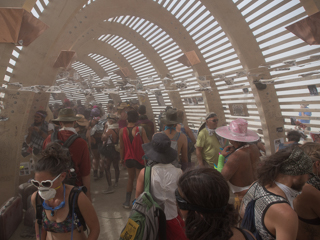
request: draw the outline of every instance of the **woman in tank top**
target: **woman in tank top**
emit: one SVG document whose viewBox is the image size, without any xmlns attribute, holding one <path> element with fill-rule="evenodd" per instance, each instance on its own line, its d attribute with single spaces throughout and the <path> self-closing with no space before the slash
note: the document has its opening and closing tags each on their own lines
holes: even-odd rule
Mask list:
<svg viewBox="0 0 320 240">
<path fill-rule="evenodd" d="M 50 240 L 52 239 L 67 240 L 71 239 L 76 240 L 83 240 L 88 239 L 97 240 L 99 236 L 100 230 L 99 221 L 93 206 L 87 196 L 81 191 L 76 199 L 72 193 L 78 188 L 64 183 L 64 181 L 70 168 L 70 158 L 68 150 L 64 149 L 59 143 L 54 142 L 48 144 L 46 148 L 43 152 L 43 157 L 39 160 L 35 166 L 35 178 L 31 180 L 32 184 L 37 187 L 37 191 L 31 196 L 31 202 L 36 213 L 40 213 L 41 218 L 36 214 L 38 220 L 35 223 L 36 240 Z M 90 229 L 89 234 L 85 233 L 86 226 Z M 77 215 L 76 207 L 77 205 L 81 214 Z M 39 220 L 42 226 L 37 225 Z M 82 222 L 82 216 L 85 223 Z M 74 210 L 75 214 L 71 214 Z"/>
<path fill-rule="evenodd" d="M 120 144 L 120 156 L 121 162 L 125 164 L 128 172 L 128 179 L 126 193 L 126 199 L 122 206 L 125 208 L 129 208 L 130 206 L 131 196 L 133 188 L 133 184 L 135 177 L 139 175 L 141 169 L 144 168 L 144 160 L 141 158 L 144 156 L 144 152 L 142 148 L 142 143 L 148 143 L 149 141 L 147 137 L 146 133 L 143 127 L 136 126 L 136 124 L 139 119 L 139 113 L 135 110 L 131 110 L 127 112 L 128 119 L 127 117 L 128 122 L 127 126 L 120 130 L 119 134 Z"/>
</svg>

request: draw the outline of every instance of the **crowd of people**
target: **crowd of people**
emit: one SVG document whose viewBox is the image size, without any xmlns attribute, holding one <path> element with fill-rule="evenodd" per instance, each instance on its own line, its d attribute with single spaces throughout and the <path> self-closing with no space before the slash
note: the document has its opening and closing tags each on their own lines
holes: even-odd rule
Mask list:
<svg viewBox="0 0 320 240">
<path fill-rule="evenodd" d="M 108 103 L 106 112 L 100 104 L 93 104 L 86 109 L 79 100 L 75 107 L 66 99 L 63 106 L 54 105 L 52 109 L 53 119 L 49 122 L 45 121 L 48 114 L 44 111 L 37 111 L 34 117 L 34 123 L 30 126 L 25 141 L 32 148 L 35 164 L 35 176 L 31 182 L 39 189 L 32 197 L 32 203 L 37 212 L 40 200 L 41 219 L 36 224 L 37 239 L 90 239 L 97 239 L 100 231 L 98 219 L 91 202 L 90 185 L 90 174 L 93 173 L 93 179 L 97 181 L 105 175 L 107 184 L 104 194 L 112 194 L 118 186 L 121 163 L 128 174 L 127 184 L 122 207 L 129 209 L 145 190 L 146 167 L 151 167 L 150 189 L 154 200 L 164 211 L 166 220 L 166 239 L 187 239 L 194 240 L 219 239 L 223 240 L 232 239 L 248 240 L 259 239 L 296 239 L 301 240 L 320 239 L 320 180 L 319 176 L 320 164 L 320 144 L 307 142 L 301 145 L 299 132 L 293 130 L 287 134 L 288 142 L 281 143 L 276 153 L 261 159 L 261 154 L 265 149 L 258 134 L 248 128 L 247 121 L 240 118 L 230 122 L 228 126 L 218 127 L 219 116 L 212 112 L 207 114 L 196 136 L 186 123 L 184 111 L 169 107 L 160 115 L 158 132 L 152 120 L 148 120 L 146 107 L 135 102 L 121 102 L 116 107 L 112 99 Z M 112 183 L 111 164 L 114 169 L 115 175 Z M 89 236 L 83 233 L 87 226 L 90 230 Z M 78 197 L 74 199 L 74 192 L 78 192 Z M 80 212 L 74 215 L 75 209 L 80 209 Z M 192 154 L 196 156 L 192 162 Z M 132 199 L 135 187 L 135 195 Z"/>
</svg>

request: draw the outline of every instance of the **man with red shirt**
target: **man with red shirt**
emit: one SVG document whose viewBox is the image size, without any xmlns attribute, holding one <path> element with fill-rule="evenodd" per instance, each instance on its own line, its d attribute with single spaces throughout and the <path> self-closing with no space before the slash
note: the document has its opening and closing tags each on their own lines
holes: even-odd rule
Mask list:
<svg viewBox="0 0 320 240">
<path fill-rule="evenodd" d="M 81 138 L 77 138 L 71 145 L 69 149 L 74 166 L 77 177 L 76 186 L 85 186 L 87 189 L 87 196 L 91 201 L 90 186 L 90 176 L 91 166 L 89 153 L 88 146 L 85 140 Z M 71 136 L 74 134 L 78 134 L 74 128 L 75 121 L 80 119 L 80 117 L 76 117 L 74 111 L 71 109 L 65 109 L 60 109 L 59 114 L 57 119 L 52 120 L 52 122 L 61 126 L 61 127 L 57 135 L 58 139 L 64 142 Z M 51 142 L 51 134 L 45 140 L 43 144 L 43 149 L 46 149 L 47 144 Z"/>
</svg>

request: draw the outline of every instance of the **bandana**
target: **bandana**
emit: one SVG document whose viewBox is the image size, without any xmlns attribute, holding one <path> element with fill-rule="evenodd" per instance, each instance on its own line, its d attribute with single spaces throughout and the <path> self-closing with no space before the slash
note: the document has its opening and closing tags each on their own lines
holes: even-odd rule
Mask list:
<svg viewBox="0 0 320 240">
<path fill-rule="evenodd" d="M 58 131 L 66 131 L 64 130 L 69 131 L 70 131 L 76 134 L 77 134 L 77 130 L 76 132 L 75 128 L 71 127 L 63 127 Z"/>
<path fill-rule="evenodd" d="M 315 173 L 310 173 L 310 177 L 308 181 L 306 182 L 309 184 L 316 188 L 316 189 L 320 191 L 320 177 L 314 174 Z"/>
<path fill-rule="evenodd" d="M 207 120 L 210 118 L 218 116 L 217 115 L 217 114 L 213 112 L 210 112 L 209 114 L 208 112 L 205 118 Z"/>
<path fill-rule="evenodd" d="M 298 148 L 294 148 L 291 154 L 288 159 L 283 162 L 283 166 L 280 169 L 280 173 L 287 175 L 296 176 L 312 173 L 313 168 L 312 167 L 313 164 L 312 161 L 306 153 L 301 149 L 297 147 Z"/>
<path fill-rule="evenodd" d="M 206 125 L 206 128 L 209 134 L 209 136 L 213 136 L 215 133 L 215 129 L 209 129 Z"/>
<path fill-rule="evenodd" d="M 37 112 L 35 113 L 43 117 L 44 118 L 46 118 L 47 115 L 39 112 Z"/>
<path fill-rule="evenodd" d="M 108 129 L 118 129 L 119 128 L 119 124 L 117 123 L 115 123 L 111 125 L 108 125 Z"/>
<path fill-rule="evenodd" d="M 292 209 L 294 209 L 293 204 L 293 200 L 302 192 L 299 192 L 285 185 L 278 182 L 275 182 L 276 185 L 285 193 L 286 197 L 288 200 Z"/>
<path fill-rule="evenodd" d="M 165 126 L 165 130 L 169 130 L 168 129 L 170 130 L 170 134 L 171 134 L 172 130 L 176 130 L 176 127 L 172 126 Z"/>
</svg>

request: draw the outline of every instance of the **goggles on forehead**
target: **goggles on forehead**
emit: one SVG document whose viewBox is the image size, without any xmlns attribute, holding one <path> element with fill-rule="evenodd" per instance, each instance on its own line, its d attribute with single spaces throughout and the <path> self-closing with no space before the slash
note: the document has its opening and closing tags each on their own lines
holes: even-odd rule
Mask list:
<svg viewBox="0 0 320 240">
<path fill-rule="evenodd" d="M 43 187 L 49 188 L 52 187 L 54 181 L 58 179 L 60 177 L 61 173 L 54 179 L 52 180 L 45 180 L 40 182 L 36 180 L 32 179 L 31 182 L 34 186 L 38 188 L 42 186 Z"/>
</svg>

